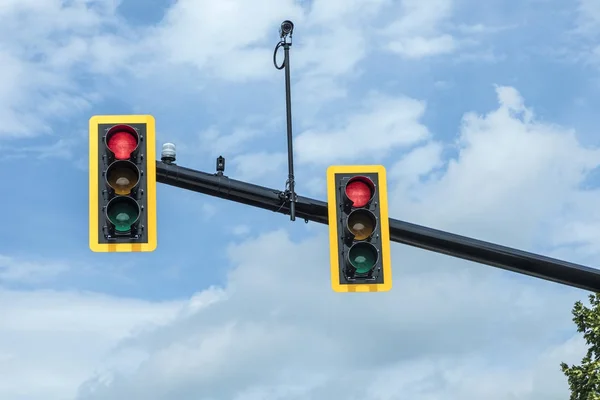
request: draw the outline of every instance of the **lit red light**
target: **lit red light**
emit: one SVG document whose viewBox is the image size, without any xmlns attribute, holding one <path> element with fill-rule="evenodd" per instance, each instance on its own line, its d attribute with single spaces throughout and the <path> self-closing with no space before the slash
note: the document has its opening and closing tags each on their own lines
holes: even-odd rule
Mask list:
<svg viewBox="0 0 600 400">
<path fill-rule="evenodd" d="M 107 141 L 107 145 L 110 150 L 115 154 L 115 158 L 119 160 L 125 160 L 130 158 L 131 154 L 136 148 L 138 144 L 137 137 L 133 133 L 126 130 L 119 130 L 114 133 L 111 133 Z"/>
<path fill-rule="evenodd" d="M 374 187 L 372 183 L 368 178 L 364 177 L 355 177 L 347 184 L 346 189 L 346 194 L 349 199 L 353 202 L 353 207 L 362 207 L 366 206 L 371 199 L 374 191 Z"/>
</svg>

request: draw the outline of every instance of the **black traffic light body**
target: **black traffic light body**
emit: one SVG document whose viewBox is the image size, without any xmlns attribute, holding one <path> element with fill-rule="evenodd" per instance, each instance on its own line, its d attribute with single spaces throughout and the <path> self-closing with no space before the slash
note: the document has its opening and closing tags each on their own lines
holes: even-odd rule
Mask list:
<svg viewBox="0 0 600 400">
<path fill-rule="evenodd" d="M 95 252 L 153 252 L 157 246 L 156 207 L 156 180 L 155 119 L 149 115 L 105 115 L 92 117 L 89 122 L 89 241 L 90 249 Z"/>
<path fill-rule="evenodd" d="M 382 165 L 357 165 L 355 166 L 330 166 L 327 171 L 328 203 L 328 220 L 330 236 L 330 262 L 332 289 L 337 292 L 377 292 L 390 291 L 392 283 L 388 207 L 387 196 L 386 171 Z"/>
</svg>

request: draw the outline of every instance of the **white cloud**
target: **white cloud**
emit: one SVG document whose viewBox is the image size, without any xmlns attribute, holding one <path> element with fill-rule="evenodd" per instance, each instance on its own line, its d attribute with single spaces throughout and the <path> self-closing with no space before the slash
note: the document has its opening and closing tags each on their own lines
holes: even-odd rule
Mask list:
<svg viewBox="0 0 600 400">
<path fill-rule="evenodd" d="M 402 246 L 394 246 L 394 291 L 376 296 L 333 294 L 329 286 L 327 236 L 322 234 L 294 244 L 282 230 L 230 247 L 229 256 L 234 267 L 224 290 L 210 289 L 191 299 L 183 311 L 177 303 L 157 304 L 85 294 L 0 292 L 0 398 L 18 399 L 72 399 L 77 385 L 90 378 L 81 388 L 80 399 L 277 399 L 394 398 L 519 399 L 566 398 L 567 386 L 558 368 L 558 361 L 575 361 L 582 351 L 581 342 L 570 338 L 574 331 L 568 311 L 580 293 L 537 281 Z M 344 80 L 360 75 L 359 63 L 369 55 L 370 24 L 382 10 L 399 18 L 380 33 L 388 48 L 412 59 L 456 51 L 459 41 L 443 29 L 452 12 L 452 1 L 403 1 L 401 13 L 392 13 L 392 2 L 316 0 L 306 12 L 295 3 L 266 0 L 250 3 L 231 0 L 212 2 L 178 1 L 158 26 L 138 30 L 118 29 L 117 2 L 12 1 L 0 4 L 1 67 L 0 90 L 0 136 L 31 135 L 48 130 L 47 119 L 85 108 L 97 97 L 81 97 L 69 75 L 75 67 L 113 79 L 123 71 L 146 77 L 171 65 L 194 67 L 207 79 L 269 79 L 276 74 L 271 64 L 272 37 L 281 19 L 291 18 L 300 26 L 297 52 L 298 90 L 315 108 L 348 92 Z M 565 245 L 564 256 L 598 258 L 599 192 L 578 189 L 587 172 L 600 163 L 599 153 L 582 147 L 573 131 L 538 121 L 515 88 L 497 87 L 499 108 L 483 115 L 465 114 L 454 159 L 444 165 L 441 158 L 442 143 L 435 142 L 421 121 L 426 103 L 406 97 L 372 95 L 355 114 L 326 121 L 298 135 L 295 149 L 300 163 L 318 166 L 361 159 L 362 151 L 395 156 L 390 171 L 393 216 L 523 247 Z M 268 174 L 287 177 L 285 154 L 265 151 L 233 156 L 234 178 L 255 181 Z M 13 282 L 48 279 L 68 267 L 26 264 L 0 258 L 0 279 Z M 209 152 L 227 148 L 237 152 L 258 133 L 241 129 L 226 135 L 210 133 L 204 137 Z M 313 188 L 324 187 L 316 177 L 305 182 Z M 420 145 L 399 159 L 401 150 Z M 157 329 L 140 329 L 148 324 L 162 325 Z M 111 34 L 102 33 L 106 25 L 115 28 Z M 364 390 L 356 387 L 355 382 L 367 382 Z"/>
<path fill-rule="evenodd" d="M 383 157 L 400 148 L 412 145 L 427 138 L 429 134 L 427 128 L 419 122 L 425 110 L 425 104 L 419 101 L 404 97 L 393 97 L 381 95 L 374 95 L 366 99 L 362 109 L 354 113 L 350 112 L 346 120 L 333 127 L 321 127 L 305 131 L 299 134 L 295 140 L 294 147 L 299 162 L 321 165 L 361 158 L 365 163 L 364 156 L 368 154 L 377 155 L 379 163 Z"/>
<path fill-rule="evenodd" d="M 575 27 L 562 35 L 565 43 L 557 49 L 553 49 L 553 52 L 560 58 L 568 62 L 581 63 L 586 66 L 600 67 L 600 47 L 598 44 L 598 38 L 600 38 L 600 3 L 594 0 L 578 0 L 575 5 L 576 8 L 572 14 L 574 19 L 569 23 Z M 589 80 L 594 81 L 592 77 Z"/>
<path fill-rule="evenodd" d="M 298 42 L 293 50 L 294 80 L 297 109 L 310 116 L 323 104 L 346 95 L 346 82 L 360 75 L 359 63 L 367 58 L 369 41 L 376 38 L 382 15 L 399 15 L 381 33 L 387 46 L 410 57 L 420 57 L 452 51 L 455 39 L 442 29 L 442 23 L 452 16 L 451 0 L 438 0 L 426 3 L 406 0 L 399 5 L 388 0 L 343 1 L 315 0 L 309 6 L 292 1 L 261 0 L 250 5 L 243 1 L 231 0 L 215 2 L 179 1 L 170 6 L 161 22 L 154 26 L 130 27 L 117 12 L 119 3 L 111 0 L 62 2 L 48 0 L 42 7 L 35 1 L 12 1 L 4 3 L 0 17 L 0 37 L 11 38 L 1 42 L 0 58 L 3 78 L 0 85 L 0 116 L 3 122 L 0 132 L 2 136 L 33 136 L 50 131 L 49 122 L 89 108 L 110 90 L 116 82 L 130 89 L 138 82 L 160 79 L 167 73 L 176 81 L 180 71 L 194 70 L 197 74 L 183 74 L 187 87 L 193 77 L 199 86 L 214 79 L 239 82 L 254 79 L 274 79 L 278 76 L 271 63 L 271 53 L 277 39 L 277 27 L 283 19 L 290 18 L 296 22 Z M 101 77 L 102 84 L 82 91 L 77 78 Z"/>
<path fill-rule="evenodd" d="M 231 177 L 238 180 L 256 182 L 261 178 L 267 176 L 275 177 L 278 176 L 284 181 L 287 177 L 287 153 L 274 153 L 263 151 L 264 152 L 249 153 L 238 155 L 232 158 L 231 163 L 235 167 L 235 172 L 231 174 Z"/>
<path fill-rule="evenodd" d="M 369 41 L 372 37 L 372 27 L 377 25 L 377 18 L 393 3 L 388 0 L 316 0 L 312 2 L 310 11 L 298 29 L 297 42 L 292 53 L 294 72 L 294 85 L 293 89 L 294 107 L 298 115 L 303 115 L 305 121 L 310 120 L 325 104 L 347 96 L 347 82 L 361 75 L 362 71 L 358 67 L 360 62 L 366 59 L 369 52 Z"/>
<path fill-rule="evenodd" d="M 490 26 L 479 23 L 478 24 L 472 25 L 459 24 L 456 28 L 460 32 L 467 34 L 492 34 L 516 28 L 519 25 L 513 24 L 515 25 L 494 26 Z"/>
<path fill-rule="evenodd" d="M 393 1 L 387 0 L 318 0 L 313 2 L 310 14 L 313 22 L 324 25 L 337 23 L 341 21 L 346 21 L 351 24 L 366 24 L 369 18 L 376 17 L 383 7 L 393 4 Z"/>
<path fill-rule="evenodd" d="M 321 225 L 317 234 L 294 244 L 285 231 L 275 231 L 230 247 L 228 255 L 235 268 L 229 274 L 226 289 L 208 305 L 186 314 L 170 324 L 131 338 L 119 349 L 145 355 L 126 371 L 116 372 L 108 384 L 94 379 L 81 388 L 79 400 L 140 398 L 163 399 L 261 398 L 312 399 L 355 398 L 374 400 L 398 398 L 506 399 L 532 400 L 567 397 L 568 387 L 559 367 L 560 361 L 577 362 L 585 346 L 575 333 L 570 313 L 573 302 L 584 293 L 532 278 L 519 279 L 513 274 L 402 246 L 393 246 L 394 289 L 376 296 L 339 294 L 330 291 L 327 234 Z M 537 227 L 545 227 L 545 241 L 564 226 L 546 224 L 561 214 L 561 207 L 579 193 L 578 185 L 585 173 L 600 161 L 597 152 L 582 148 L 571 131 L 539 122 L 514 88 L 497 86 L 498 108 L 484 115 L 466 114 L 461 128 L 459 154 L 438 177 L 420 183 L 415 179 L 439 164 L 440 145 L 431 142 L 412 151 L 393 169 L 399 182 L 412 181 L 411 190 L 422 192 L 418 203 L 398 212 L 423 221 L 441 217 L 441 224 L 512 241 L 516 247 L 530 248 Z M 401 190 L 390 192 L 390 203 L 406 207 Z M 590 202 L 576 212 L 581 217 L 597 207 Z M 598 235 L 585 238 L 596 245 Z"/>
<path fill-rule="evenodd" d="M 234 268 L 223 291 L 210 289 L 191 300 L 189 306 L 169 322 L 180 305 L 158 305 L 90 296 L 47 294 L 4 294 L 0 333 L 8 347 L 0 349 L 11 376 L 0 389 L 0 395 L 9 398 L 68 398 L 78 383 L 90 378 L 81 388 L 79 399 L 192 398 L 344 398 L 380 399 L 397 395 L 415 398 L 483 398 L 538 399 L 548 395 L 565 396 L 567 388 L 558 368 L 558 361 L 574 361 L 581 354 L 581 346 L 572 347 L 563 332 L 573 333 L 569 310 L 581 292 L 561 290 L 554 284 L 519 279 L 489 267 L 470 264 L 418 250 L 395 246 L 393 252 L 395 284 L 392 292 L 375 296 L 332 294 L 328 277 L 327 237 L 324 233 L 295 243 L 281 230 L 232 246 L 228 253 Z M 557 219 L 562 207 L 580 194 L 577 186 L 588 170 L 598 164 L 598 152 L 583 149 L 570 130 L 538 122 L 516 89 L 497 86 L 498 108 L 484 115 L 466 114 L 460 131 L 458 157 L 433 178 L 420 183 L 417 178 L 439 166 L 441 145 L 430 141 L 414 149 L 390 169 L 391 181 L 411 182 L 410 191 L 421 194 L 408 203 L 402 190 L 389 193 L 396 215 L 443 225 L 510 240 L 519 247 L 529 247 L 536 227 Z M 427 128 L 417 123 L 425 104 L 411 99 L 374 97 L 365 111 L 341 125 L 349 136 L 367 131 L 381 149 L 384 143 L 411 144 L 430 137 Z M 238 160 L 244 171 L 260 175 L 268 153 Z M 582 218 L 597 207 L 591 198 L 574 215 L 573 220 L 589 226 L 595 222 Z M 405 129 L 413 124 L 420 135 L 398 140 L 398 127 Z M 148 320 L 162 325 L 158 329 L 130 330 Z M 545 231 L 545 238 L 565 227 L 565 220 Z M 581 239 L 597 246 L 597 235 L 586 235 Z M 368 382 L 363 390 L 349 384 L 354 381 Z M 51 364 L 57 376 L 44 374 Z M 547 359 L 546 352 L 559 352 Z M 352 160 L 357 155 L 341 153 Z"/>
<path fill-rule="evenodd" d="M 574 293 L 557 291 L 555 286 L 516 281 L 491 270 L 477 278 L 463 264 L 445 272 L 409 273 L 426 265 L 401 251 L 394 251 L 396 284 L 392 293 L 375 296 L 348 296 L 331 293 L 326 269 L 327 249 L 325 234 L 294 245 L 280 230 L 231 248 L 230 257 L 238 267 L 230 275 L 227 297 L 167 327 L 143 334 L 122 347 L 123 351 L 136 351 L 148 356 L 136 367 L 116 375 L 108 386 L 93 382 L 93 394 L 83 389 L 79 399 L 123 399 L 129 396 L 164 399 L 176 396 L 180 399 L 239 398 L 302 398 L 327 399 L 337 397 L 380 399 L 391 395 L 424 398 L 445 393 L 445 397 L 458 399 L 501 398 L 514 394 L 518 399 L 539 398 L 548 391 L 547 382 L 533 379 L 536 372 L 549 370 L 553 361 L 556 368 L 544 377 L 554 382 L 555 393 L 564 396 L 566 387 L 557 364 L 558 357 L 539 361 L 545 351 L 562 347 L 564 342 L 555 338 L 554 333 L 571 327 L 569 311 Z M 580 346 L 559 357 L 571 360 L 580 356 Z M 441 262 L 436 256 L 427 256 L 428 262 Z"/>
<path fill-rule="evenodd" d="M 442 157 L 443 145 L 438 142 L 430 142 L 422 146 L 416 148 L 404 156 L 389 168 L 388 175 L 389 178 L 402 180 L 407 183 L 412 183 L 435 168 L 443 166 Z"/>
<path fill-rule="evenodd" d="M 100 364 L 118 342 L 131 334 L 135 334 L 156 324 L 162 324 L 174 317 L 180 308 L 178 302 L 154 303 L 93 294 L 44 291 L 24 292 L 0 291 L 0 370 L 0 398 L 19 400 L 44 399 L 66 399 L 74 397 L 79 384 L 93 374 L 96 366 Z"/>
<path fill-rule="evenodd" d="M 255 129 L 239 127 L 230 133 L 224 134 L 220 132 L 217 128 L 213 126 L 200 133 L 200 148 L 211 156 L 216 156 L 221 155 L 225 150 L 228 156 L 229 155 L 242 152 L 244 145 L 248 145 L 248 142 L 263 136 L 265 132 Z"/>
<path fill-rule="evenodd" d="M 5 255 L 0 255 L 0 286 L 4 283 L 39 283 L 53 279 L 59 275 L 68 271 L 70 266 L 66 263 L 59 263 L 37 262 L 19 260 Z"/>
<path fill-rule="evenodd" d="M 65 3 L 61 1 L 10 1 L 3 1 L 0 10 L 0 41 L 0 117 L 3 122 L 0 126 L 0 137 L 30 137 L 49 132 L 48 120 L 60 118 L 89 107 L 91 101 L 96 100 L 96 95 L 92 92 L 79 93 L 75 82 L 70 75 L 72 68 L 87 61 L 94 55 L 89 52 L 90 38 L 96 35 L 101 35 L 101 28 L 110 22 L 115 12 L 116 3 L 112 1 L 98 1 L 93 4 L 83 1 Z"/>
<path fill-rule="evenodd" d="M 243 236 L 247 235 L 251 232 L 251 228 L 247 225 L 242 225 L 244 224 L 240 225 L 237 225 L 232 228 L 232 233 L 237 236 Z"/>
<path fill-rule="evenodd" d="M 389 49 L 394 52 L 404 55 L 408 58 L 415 59 L 433 55 L 451 53 L 456 49 L 457 45 L 453 37 L 447 34 L 431 38 L 414 37 L 396 40 L 389 43 Z"/>
<path fill-rule="evenodd" d="M 325 76 L 339 78 L 347 74 L 351 73 L 358 62 L 363 59 L 366 54 L 366 42 L 365 34 L 362 30 L 347 26 L 346 24 L 331 26 L 326 33 L 314 34 L 309 34 L 302 41 L 302 47 L 293 53 L 294 61 L 294 68 L 299 68 L 304 69 L 302 79 L 311 79 Z"/>
<path fill-rule="evenodd" d="M 386 44 L 387 49 L 408 58 L 415 59 L 441 54 L 453 53 L 459 47 L 454 37 L 447 33 L 443 33 L 442 24 L 452 16 L 453 0 L 437 0 L 424 2 L 416 0 L 402 0 L 400 17 L 380 32 L 389 39 Z"/>
<path fill-rule="evenodd" d="M 439 28 L 439 24 L 451 16 L 453 4 L 453 0 L 437 0 L 426 2 L 422 2 L 418 0 L 402 0 L 401 5 L 402 13 L 401 17 L 385 29 L 390 33 L 398 34 L 431 33 L 436 32 Z"/>
<path fill-rule="evenodd" d="M 299 183 L 303 186 L 298 186 L 299 192 L 305 192 L 309 195 L 313 195 L 319 198 L 326 198 L 326 190 L 327 186 L 326 179 L 321 173 L 321 176 L 315 176 L 307 180 L 303 180 Z"/>
<path fill-rule="evenodd" d="M 594 0 L 578 0 L 579 28 L 582 33 L 587 34 L 591 34 L 600 33 L 600 3 Z"/>
<path fill-rule="evenodd" d="M 297 95 L 297 110 L 303 110 L 308 117 L 322 104 L 347 95 L 344 82 L 360 75 L 358 64 L 367 57 L 369 41 L 374 33 L 373 27 L 384 12 L 393 12 L 400 16 L 385 31 L 395 49 L 402 43 L 402 51 L 414 57 L 448 51 L 447 44 L 454 40 L 437 27 L 450 16 L 451 2 L 443 0 L 430 6 L 407 0 L 399 7 L 387 0 L 349 1 L 315 0 L 309 7 L 290 0 L 284 1 L 266 0 L 250 5 L 238 0 L 211 2 L 178 1 L 171 6 L 160 23 L 149 27 L 129 27 L 117 13 L 118 2 L 110 0 L 69 2 L 47 1 L 40 7 L 37 2 L 12 1 L 4 3 L 0 17 L 0 37 L 11 38 L 1 42 L 0 58 L 3 78 L 0 85 L 0 116 L 3 120 L 0 135 L 13 137 L 34 136 L 51 131 L 49 122 L 89 108 L 104 95 L 115 81 L 131 89 L 135 81 L 158 78 L 168 72 L 171 76 L 190 67 L 200 74 L 193 75 L 198 85 L 216 78 L 231 81 L 245 81 L 251 79 L 273 79 L 277 76 L 271 63 L 271 53 L 277 38 L 277 26 L 285 18 L 296 21 L 298 42 L 292 55 L 294 64 L 294 90 Z M 82 91 L 77 79 L 90 76 L 101 77 L 103 84 Z"/>
<path fill-rule="evenodd" d="M 465 114 L 456 147 L 457 155 L 448 161 L 443 174 L 439 174 L 420 185 L 415 185 L 407 194 L 405 186 L 400 186 L 395 195 L 399 198 L 392 209 L 412 221 L 441 228 L 483 236 L 487 240 L 501 240 L 508 244 L 519 243 L 527 237 L 532 241 L 524 244 L 533 245 L 540 235 L 547 240 L 546 226 L 559 216 L 562 210 L 584 193 L 577 188 L 589 172 L 600 164 L 600 151 L 583 147 L 572 130 L 537 120 L 532 110 L 526 107 L 520 95 L 513 87 L 496 87 L 499 104 L 499 108 L 482 116 L 471 113 Z M 589 209 L 581 208 L 569 214 L 570 221 L 589 221 Z M 425 158 L 415 173 L 435 167 L 439 161 L 437 157 Z M 521 221 L 522 226 L 518 231 L 503 221 L 514 219 Z M 489 226 L 498 226 L 492 231 Z M 535 221 L 540 221 L 541 227 Z"/>
<path fill-rule="evenodd" d="M 204 214 L 204 218 L 206 219 L 210 219 L 216 215 L 218 210 L 216 206 L 214 204 L 208 203 L 202 203 L 201 208 L 202 213 Z"/>
<path fill-rule="evenodd" d="M 165 55 L 168 61 L 175 63 L 190 64 L 209 73 L 226 79 L 241 80 L 248 78 L 266 77 L 273 74 L 270 54 L 276 42 L 276 26 L 286 18 L 301 17 L 301 9 L 291 1 L 262 0 L 250 3 L 236 0 L 228 0 L 216 2 L 203 2 L 184 0 L 176 3 L 169 9 L 161 24 L 153 33 L 150 39 L 146 42 L 149 49 Z M 273 43 L 263 47 L 263 42 L 270 34 L 273 38 Z"/>
<path fill-rule="evenodd" d="M 72 149 L 77 143 L 77 137 L 63 138 L 65 137 L 56 139 L 53 143 L 49 144 L 22 146 L 12 145 L 2 146 L 4 157 L 15 159 L 31 157 L 35 157 L 39 159 L 55 158 L 62 159 L 70 159 L 73 155 Z M 87 158 L 85 168 L 88 169 Z"/>
</svg>

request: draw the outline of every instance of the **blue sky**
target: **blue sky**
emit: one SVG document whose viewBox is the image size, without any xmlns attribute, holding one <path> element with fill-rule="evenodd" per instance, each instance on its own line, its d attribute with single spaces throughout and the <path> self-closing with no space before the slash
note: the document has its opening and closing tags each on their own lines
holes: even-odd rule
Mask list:
<svg viewBox="0 0 600 400">
<path fill-rule="evenodd" d="M 296 26 L 291 56 L 297 191 L 324 200 L 326 167 L 331 164 L 382 163 L 388 170 L 392 217 L 594 266 L 600 265 L 599 139 L 596 114 L 600 100 L 600 8 L 595 1 L 354 0 L 160 1 L 124 0 L 5 0 L 0 8 L 0 175 L 5 213 L 0 234 L 0 399 L 233 399 L 358 398 L 370 400 L 405 398 L 508 399 L 565 399 L 568 387 L 557 366 L 560 361 L 577 362 L 584 349 L 570 319 L 573 302 L 586 296 L 585 292 L 396 244 L 392 248 L 394 290 L 380 296 L 344 296 L 330 292 L 326 226 L 290 222 L 288 217 L 163 185 L 158 186 L 158 250 L 147 254 L 95 254 L 88 249 L 87 192 L 87 122 L 93 114 L 153 114 L 157 122 L 157 153 L 165 141 L 177 144 L 178 164 L 212 173 L 218 154 L 227 157 L 227 176 L 283 190 L 287 175 L 283 71 L 275 70 L 271 58 L 281 20 L 292 19 Z M 373 341 L 350 355 L 346 350 L 366 335 Z M 347 384 L 360 378 L 370 381 L 361 389 Z M 293 278 L 299 268 L 308 275 Z"/>
</svg>

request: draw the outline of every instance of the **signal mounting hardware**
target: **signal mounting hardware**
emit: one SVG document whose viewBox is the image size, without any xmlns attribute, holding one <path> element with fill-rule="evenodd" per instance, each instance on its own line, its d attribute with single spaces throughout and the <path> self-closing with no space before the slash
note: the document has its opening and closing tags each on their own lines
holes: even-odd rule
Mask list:
<svg viewBox="0 0 600 400">
<path fill-rule="evenodd" d="M 380 165 L 352 165 L 350 166 L 330 166 L 327 171 L 328 205 L 328 220 L 330 236 L 330 265 L 332 289 L 337 292 L 377 292 L 390 291 L 392 284 L 389 221 L 388 210 L 386 176 L 385 168 Z"/>
</svg>

